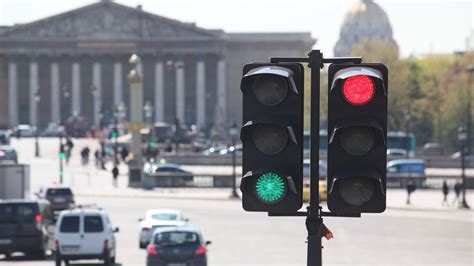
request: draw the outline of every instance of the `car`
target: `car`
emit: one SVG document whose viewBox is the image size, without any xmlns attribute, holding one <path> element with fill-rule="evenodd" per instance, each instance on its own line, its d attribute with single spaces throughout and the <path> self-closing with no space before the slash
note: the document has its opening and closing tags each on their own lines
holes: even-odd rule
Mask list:
<svg viewBox="0 0 474 266">
<path fill-rule="evenodd" d="M 13 252 L 22 252 L 27 255 L 31 255 L 35 257 L 42 258 L 46 257 L 48 251 L 54 249 L 54 233 L 55 227 L 54 218 L 48 201 L 43 200 L 10 199 L 12 200 L 0 200 L 0 254 L 4 254 L 8 259 Z"/>
<path fill-rule="evenodd" d="M 187 226 L 185 227 L 167 227 L 156 229 L 153 234 L 150 243 L 147 248 L 146 266 L 153 266 L 188 265 L 199 266 L 207 266 L 207 246 L 211 244 L 211 241 L 204 242 L 202 235 L 198 230 L 192 227 Z"/>
<path fill-rule="evenodd" d="M 59 137 L 63 135 L 64 133 L 64 127 L 55 123 L 49 123 L 46 129 L 41 132 L 41 136 L 48 137 Z"/>
<path fill-rule="evenodd" d="M 0 162 L 6 162 L 10 161 L 11 162 L 18 163 L 18 156 L 16 150 L 10 146 L 0 146 Z"/>
<path fill-rule="evenodd" d="M 406 150 L 402 149 L 398 149 L 394 148 L 392 149 L 387 149 L 387 156 L 391 157 L 395 157 L 404 158 L 408 155 L 407 154 Z"/>
<path fill-rule="evenodd" d="M 417 187 L 421 187 L 426 179 L 425 168 L 426 168 L 425 161 L 421 159 L 399 159 L 387 162 L 387 186 L 392 187 L 397 187 L 404 188 L 408 184 L 410 179 L 414 182 Z"/>
<path fill-rule="evenodd" d="M 36 129 L 30 125 L 22 124 L 14 128 L 13 130 L 17 136 L 24 137 L 31 137 L 35 136 L 36 132 Z"/>
<path fill-rule="evenodd" d="M 115 264 L 116 252 L 116 240 L 114 234 L 119 232 L 119 228 L 113 226 L 106 212 L 99 208 L 87 206 L 80 206 L 70 210 L 66 210 L 61 212 L 58 219 L 55 234 L 56 251 L 55 254 L 55 265 L 60 266 L 62 261 L 69 266 L 69 261 L 73 260 L 96 259 L 103 260 L 105 265 L 111 265 Z"/>
<path fill-rule="evenodd" d="M 461 157 L 461 151 L 460 151 L 453 153 L 451 156 L 452 159 L 461 159 L 462 155 Z M 472 158 L 474 155 L 474 153 L 472 152 L 465 151 L 464 154 L 465 157 L 468 158 Z"/>
<path fill-rule="evenodd" d="M 421 177 L 425 177 L 425 161 L 421 159 L 400 159 L 396 160 L 392 160 L 387 163 L 387 176 L 402 176 Z"/>
<path fill-rule="evenodd" d="M 228 151 L 228 147 L 226 146 L 217 146 L 206 149 L 203 153 L 205 155 L 216 155 L 226 154 Z"/>
<path fill-rule="evenodd" d="M 51 204 L 52 209 L 55 214 L 59 214 L 59 211 L 65 210 L 74 207 L 75 203 L 74 196 L 70 187 L 63 185 L 54 183 L 51 185 L 46 185 L 41 188 L 35 195 L 39 198 L 48 200 Z"/>
<path fill-rule="evenodd" d="M 327 184 L 325 180 L 319 180 L 319 197 L 320 201 L 326 201 L 327 199 Z M 303 201 L 305 202 L 309 202 L 310 196 L 310 185 L 309 178 L 305 178 L 303 182 Z"/>
<path fill-rule="evenodd" d="M 9 145 L 10 143 L 11 134 L 10 130 L 0 130 L 0 144 Z"/>
<path fill-rule="evenodd" d="M 139 219 L 140 224 L 139 243 L 139 248 L 145 249 L 149 243 L 154 230 L 157 228 L 173 226 L 171 227 L 182 226 L 187 225 L 188 219 L 184 217 L 182 213 L 178 210 L 168 209 L 152 209 L 147 211 L 145 215 L 145 219 Z"/>
</svg>

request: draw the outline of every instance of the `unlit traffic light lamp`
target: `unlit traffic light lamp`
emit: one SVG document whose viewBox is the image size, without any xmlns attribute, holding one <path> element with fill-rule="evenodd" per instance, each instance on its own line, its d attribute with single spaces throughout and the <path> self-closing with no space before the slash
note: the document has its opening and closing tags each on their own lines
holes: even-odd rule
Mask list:
<svg viewBox="0 0 474 266">
<path fill-rule="evenodd" d="M 286 212 L 297 211 L 302 206 L 302 197 L 303 175 L 302 171 L 303 153 L 303 94 L 304 70 L 302 65 L 294 63 L 283 64 L 261 63 L 255 63 L 244 66 L 244 75 L 241 82 L 241 88 L 243 95 L 243 120 L 244 124 L 241 130 L 241 138 L 243 145 L 242 165 L 244 175 L 241 182 L 243 208 L 248 211 L 277 212 Z"/>
<path fill-rule="evenodd" d="M 328 112 L 328 131 L 330 135 L 328 147 L 328 208 L 335 213 L 345 213 L 384 212 L 386 204 L 386 160 L 387 118 L 387 87 L 388 69 L 382 64 L 369 64 L 334 64 L 330 66 L 328 74 L 329 83 Z"/>
</svg>

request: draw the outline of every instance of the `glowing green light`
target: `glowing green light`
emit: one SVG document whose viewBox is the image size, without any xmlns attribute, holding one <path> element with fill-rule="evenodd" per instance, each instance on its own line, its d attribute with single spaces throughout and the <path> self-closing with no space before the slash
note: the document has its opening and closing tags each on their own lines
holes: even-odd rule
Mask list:
<svg viewBox="0 0 474 266">
<path fill-rule="evenodd" d="M 60 171 L 60 176 L 64 176 L 64 171 Z"/>
<path fill-rule="evenodd" d="M 111 137 L 113 138 L 117 138 L 118 137 L 118 133 L 116 132 L 112 132 Z"/>
<path fill-rule="evenodd" d="M 274 173 L 269 172 L 263 174 L 257 179 L 256 184 L 256 193 L 258 197 L 262 202 L 270 204 L 275 203 L 282 199 L 286 191 L 286 185 L 282 177 Z"/>
<path fill-rule="evenodd" d="M 63 159 L 65 158 L 65 153 L 63 152 L 62 151 L 59 155 L 60 158 Z"/>
<path fill-rule="evenodd" d="M 153 148 L 156 147 L 156 142 L 154 141 L 149 141 L 149 147 Z"/>
</svg>

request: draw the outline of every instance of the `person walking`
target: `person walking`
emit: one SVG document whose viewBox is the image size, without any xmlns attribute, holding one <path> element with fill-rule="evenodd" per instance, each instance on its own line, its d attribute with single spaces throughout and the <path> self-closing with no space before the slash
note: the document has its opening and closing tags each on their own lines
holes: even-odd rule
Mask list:
<svg viewBox="0 0 474 266">
<path fill-rule="evenodd" d="M 446 180 L 443 180 L 442 188 L 443 198 L 442 206 L 449 206 L 449 201 L 448 203 L 447 197 L 449 193 L 449 188 L 447 184 Z"/>
<path fill-rule="evenodd" d="M 407 199 L 406 204 L 409 205 L 411 204 L 410 197 L 411 199 L 411 195 L 416 189 L 416 185 L 414 181 L 413 180 L 409 180 L 407 184 Z"/>
<path fill-rule="evenodd" d="M 112 170 L 113 182 L 113 186 L 116 187 L 117 187 L 118 183 L 117 185 L 117 179 L 119 174 L 119 170 L 117 166 L 118 165 L 115 165 Z"/>
<path fill-rule="evenodd" d="M 456 182 L 454 186 L 455 197 L 452 203 L 452 204 L 454 207 L 456 202 L 458 204 L 460 203 L 459 198 L 460 200 L 460 197 L 462 186 L 460 182 Z"/>
</svg>

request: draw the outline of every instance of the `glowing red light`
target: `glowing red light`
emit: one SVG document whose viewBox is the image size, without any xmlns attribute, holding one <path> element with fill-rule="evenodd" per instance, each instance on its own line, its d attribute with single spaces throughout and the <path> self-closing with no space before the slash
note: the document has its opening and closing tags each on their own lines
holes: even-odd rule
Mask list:
<svg viewBox="0 0 474 266">
<path fill-rule="evenodd" d="M 35 221 L 37 222 L 41 222 L 42 220 L 41 214 L 40 216 L 39 214 L 35 216 Z"/>
<path fill-rule="evenodd" d="M 155 246 L 152 244 L 150 244 L 147 249 L 147 253 L 150 255 L 154 256 L 158 256 L 159 255 L 157 251 L 156 250 Z"/>
<path fill-rule="evenodd" d="M 343 88 L 343 93 L 344 97 L 350 104 L 355 105 L 362 105 L 366 104 L 373 98 L 375 91 L 375 87 L 373 82 L 371 78 L 365 75 L 357 75 L 348 78 L 344 81 Z"/>
<path fill-rule="evenodd" d="M 197 250 L 196 249 L 195 254 L 196 256 L 200 256 L 204 255 L 206 250 L 204 246 L 200 245 L 202 246 L 199 246 Z"/>
</svg>

